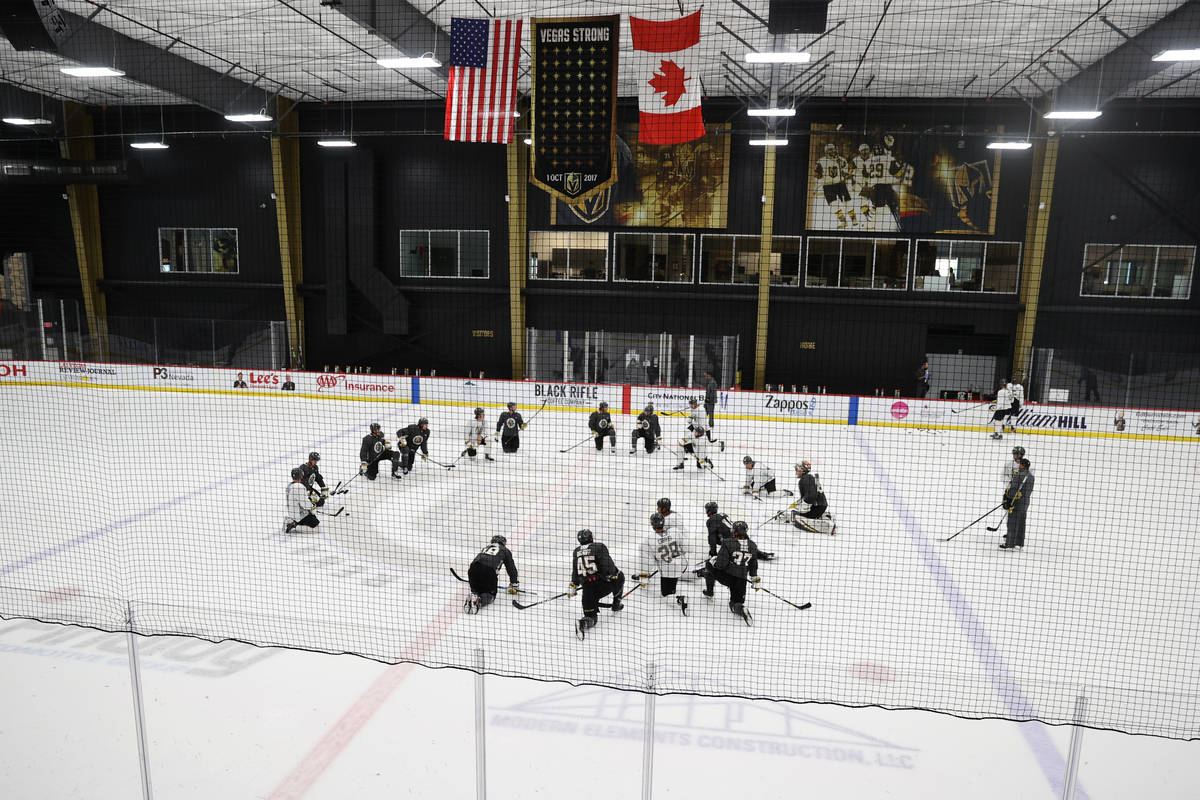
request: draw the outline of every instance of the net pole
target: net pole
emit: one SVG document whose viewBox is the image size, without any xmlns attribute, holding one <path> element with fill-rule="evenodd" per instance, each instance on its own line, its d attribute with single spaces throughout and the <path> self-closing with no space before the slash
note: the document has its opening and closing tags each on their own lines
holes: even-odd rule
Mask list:
<svg viewBox="0 0 1200 800">
<path fill-rule="evenodd" d="M 140 665 L 135 634 L 132 629 L 132 606 L 127 602 L 127 624 L 130 629 L 127 633 L 127 649 L 135 727 L 137 739 L 142 794 L 143 800 L 152 800 L 152 788 L 144 714 L 143 696 L 140 672 Z"/>
<path fill-rule="evenodd" d="M 651 800 L 653 788 L 654 739 L 656 696 L 653 692 L 654 684 L 654 676 L 653 665 L 647 665 L 647 692 L 645 696 L 642 778 L 642 800 Z"/>
<path fill-rule="evenodd" d="M 1072 730 L 1064 776 L 1062 800 L 1074 800 L 1077 783 L 1077 775 L 1083 730 L 1083 722 L 1086 711 L 1086 697 L 1077 695 L 1075 710 L 1075 720 L 1076 724 L 1072 726 Z"/>
<path fill-rule="evenodd" d="M 486 716 L 484 676 L 483 672 L 484 658 L 484 653 L 482 649 L 476 649 L 476 657 L 478 670 L 475 675 L 475 732 L 476 782 L 476 794 L 477 800 L 486 800 L 486 741 L 485 730 Z"/>
</svg>

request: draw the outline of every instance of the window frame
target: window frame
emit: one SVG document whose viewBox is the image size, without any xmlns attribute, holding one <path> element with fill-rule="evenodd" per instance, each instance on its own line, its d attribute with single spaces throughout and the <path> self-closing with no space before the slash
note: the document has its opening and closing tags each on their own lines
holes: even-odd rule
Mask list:
<svg viewBox="0 0 1200 800">
<path fill-rule="evenodd" d="M 159 226 L 157 230 L 159 255 L 159 274 L 226 275 L 240 275 L 240 229 L 235 226 L 197 226 L 191 227 L 174 225 L 176 226 Z M 209 269 L 204 270 L 192 269 L 190 263 L 183 269 L 177 268 L 172 257 L 171 269 L 165 269 L 163 247 L 164 232 L 175 232 L 182 231 L 184 235 L 183 253 L 185 260 L 190 261 L 191 244 L 190 240 L 192 232 L 204 231 L 208 237 Z M 213 270 L 211 258 L 213 234 L 218 231 L 224 232 L 233 231 L 234 255 L 237 268 L 233 270 Z"/>
<path fill-rule="evenodd" d="M 962 294 L 984 294 L 1004 296 L 1014 296 L 1019 294 L 1023 269 L 1024 242 L 1011 240 L 969 239 L 940 239 L 918 238 L 913 240 L 913 245 L 910 252 L 910 264 L 912 292 L 956 292 Z M 954 258 L 954 244 L 982 244 L 983 250 L 979 280 L 979 288 L 974 290 L 956 289 L 951 286 L 944 289 L 920 287 L 916 286 L 918 277 L 915 273 L 917 254 L 921 244 L 925 242 L 950 245 L 950 258 Z M 987 284 L 987 272 L 989 261 L 989 253 L 992 245 L 1017 245 L 1016 264 L 1016 277 L 1012 291 L 992 291 L 984 288 Z"/>
<path fill-rule="evenodd" d="M 404 274 L 402 260 L 399 272 L 400 278 L 407 280 L 421 280 L 425 279 L 442 280 L 488 280 L 490 276 L 490 229 L 410 229 L 402 228 L 398 230 L 397 242 L 399 255 L 403 260 L 404 240 L 405 234 L 426 233 L 426 273 L 422 275 Z M 430 242 L 434 233 L 456 233 L 456 239 L 456 275 L 432 275 L 432 246 Z M 462 275 L 462 237 L 463 233 L 482 233 L 485 237 L 485 275 Z"/>
<path fill-rule="evenodd" d="M 696 265 L 695 282 L 702 285 L 723 286 L 757 286 L 759 281 L 738 282 L 734 280 L 737 271 L 738 257 L 737 238 L 753 239 L 761 245 L 761 234 L 701 233 L 700 238 L 700 247 L 696 255 Z M 730 281 L 710 281 L 705 279 L 703 267 L 704 263 L 705 241 L 717 238 L 731 238 L 730 263 Z M 775 240 L 795 240 L 799 242 L 799 256 L 805 256 L 804 241 L 806 237 L 802 235 L 772 235 L 772 255 L 776 254 L 774 247 Z M 797 283 L 771 282 L 771 286 L 785 286 L 798 287 L 802 285 L 799 279 L 804 268 L 798 264 Z"/>
<path fill-rule="evenodd" d="M 1085 293 L 1084 286 L 1087 275 L 1087 268 L 1081 268 L 1079 294 L 1080 298 L 1090 298 L 1167 301 L 1190 300 L 1195 273 L 1197 247 L 1193 244 L 1178 244 L 1170 243 L 1162 244 L 1085 242 L 1083 248 L 1083 258 L 1081 263 L 1086 266 L 1089 262 L 1088 249 L 1094 247 L 1115 249 L 1121 254 L 1126 247 L 1154 248 L 1154 263 L 1148 279 L 1145 283 L 1148 293 L 1143 295 L 1122 294 L 1118 291 L 1108 294 Z M 1186 296 L 1178 297 L 1173 295 L 1165 296 L 1156 296 L 1154 292 L 1157 282 L 1157 276 L 1161 253 L 1164 248 L 1191 250 L 1191 259 L 1187 282 L 1188 290 Z M 1121 284 L 1118 278 L 1116 285 L 1119 289 Z"/>
<path fill-rule="evenodd" d="M 530 275 L 527 280 L 566 281 L 597 282 L 607 282 L 610 272 L 610 263 L 613 259 L 611 237 L 609 232 L 581 230 L 545 229 L 527 230 L 525 255 L 526 269 L 528 269 L 531 250 L 531 241 L 533 236 L 537 234 L 559 234 L 567 236 L 567 255 L 568 259 L 566 267 L 567 275 L 561 277 Z M 574 248 L 572 244 L 572 238 L 577 234 L 583 234 L 594 236 L 602 233 L 605 238 L 605 260 L 603 274 L 597 278 L 571 277 L 570 272 L 570 266 L 571 252 Z"/>
<path fill-rule="evenodd" d="M 804 289 L 898 292 L 908 291 L 911 285 L 914 246 L 911 239 L 895 236 L 868 237 L 818 236 L 809 235 L 803 251 L 804 281 L 802 285 Z M 903 286 L 895 287 L 880 287 L 875 285 L 876 277 L 876 266 L 878 259 L 878 244 L 881 242 L 906 243 Z M 811 246 L 814 240 L 821 241 L 838 241 L 837 260 L 837 276 L 835 285 L 818 286 L 809 283 L 809 266 Z M 867 278 L 869 286 L 850 286 L 842 285 L 845 249 L 844 245 L 845 241 L 864 242 L 871 242 L 870 272 Z"/>
<path fill-rule="evenodd" d="M 694 285 L 696 281 L 696 265 L 697 261 L 696 238 L 696 233 L 679 233 L 664 231 L 613 231 L 610 248 L 612 265 L 612 281 L 626 283 L 658 283 L 678 285 Z M 687 280 L 677 281 L 667 279 L 659 280 L 653 278 L 644 280 L 618 277 L 618 237 L 622 236 L 680 237 L 691 240 L 690 268 Z"/>
</svg>

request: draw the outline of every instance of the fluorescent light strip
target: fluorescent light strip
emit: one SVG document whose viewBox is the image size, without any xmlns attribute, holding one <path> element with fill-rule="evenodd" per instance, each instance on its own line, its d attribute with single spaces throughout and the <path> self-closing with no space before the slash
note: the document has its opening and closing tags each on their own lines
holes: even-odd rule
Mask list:
<svg viewBox="0 0 1200 800">
<path fill-rule="evenodd" d="M 82 66 L 80 67 L 64 67 L 60 68 L 60 72 L 73 77 L 121 77 L 125 75 L 124 71 L 110 67 Z"/>
<path fill-rule="evenodd" d="M 418 68 L 436 68 L 441 66 L 441 62 L 431 56 L 422 56 L 418 57 L 397 57 L 381 58 L 377 59 L 377 64 L 383 67 L 395 69 Z"/>
<path fill-rule="evenodd" d="M 4 117 L 2 122 L 9 124 L 19 126 L 24 126 L 47 125 L 52 124 L 51 120 L 40 118 L 8 117 Z"/>
<path fill-rule="evenodd" d="M 1029 150 L 1033 145 L 1027 141 L 995 141 L 987 144 L 987 149 L 1000 150 Z"/>
<path fill-rule="evenodd" d="M 164 150 L 169 149 L 169 145 L 160 141 L 136 141 L 130 143 L 130 147 L 134 149 L 145 150 Z"/>
<path fill-rule="evenodd" d="M 788 143 L 788 139 L 773 139 L 753 139 L 749 140 L 749 144 L 753 146 L 786 146 Z"/>
<path fill-rule="evenodd" d="M 1190 49 L 1180 49 L 1166 50 L 1159 53 L 1152 58 L 1153 61 L 1160 62 L 1194 61 L 1200 59 L 1200 48 L 1194 48 Z"/>
<path fill-rule="evenodd" d="M 794 116 L 796 112 L 794 108 L 752 108 L 747 110 L 748 116 L 757 117 L 790 117 Z"/>
<path fill-rule="evenodd" d="M 808 63 L 811 59 L 811 54 L 807 52 L 749 52 L 745 54 L 745 61 L 748 63 Z"/>
<path fill-rule="evenodd" d="M 228 114 L 223 117 L 230 122 L 270 122 L 274 118 L 262 112 L 256 112 L 254 113 Z"/>
<path fill-rule="evenodd" d="M 318 146 L 332 148 L 352 148 L 357 146 L 356 142 L 351 139 L 345 138 L 337 138 L 333 139 L 319 139 L 317 142 Z"/>
<path fill-rule="evenodd" d="M 1044 119 L 1063 119 L 1086 120 L 1096 119 L 1101 116 L 1102 112 L 1098 110 L 1061 110 L 1057 111 L 1050 111 L 1044 115 Z"/>
</svg>

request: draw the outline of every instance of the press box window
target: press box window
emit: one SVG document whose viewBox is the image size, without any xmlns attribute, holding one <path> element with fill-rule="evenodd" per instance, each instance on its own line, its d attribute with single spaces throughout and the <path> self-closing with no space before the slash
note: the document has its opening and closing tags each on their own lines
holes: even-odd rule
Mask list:
<svg viewBox="0 0 1200 800">
<path fill-rule="evenodd" d="M 1080 296 L 1098 296 L 1173 299 L 1189 299 L 1196 250 L 1193 246 L 1153 245 L 1086 244 L 1084 255 L 1084 265 L 1081 281 Z"/>
<path fill-rule="evenodd" d="M 489 232 L 485 230 L 401 230 L 400 235 L 400 272 L 403 277 L 470 278 L 487 278 L 489 274 Z"/>
<path fill-rule="evenodd" d="M 603 232 L 557 231 L 531 231 L 528 236 L 528 274 L 531 279 L 604 280 L 607 276 L 608 234 Z"/>
<path fill-rule="evenodd" d="M 614 267 L 614 280 L 622 281 L 692 283 L 695 235 L 689 234 L 638 233 L 614 233 L 615 262 Z"/>
<path fill-rule="evenodd" d="M 159 228 L 160 272 L 214 273 L 229 274 L 239 272 L 238 242 L 238 230 L 234 228 Z"/>
<path fill-rule="evenodd" d="M 889 239 L 809 237 L 806 267 L 806 286 L 822 288 L 889 289 L 906 289 L 909 257 L 909 240 Z"/>
<path fill-rule="evenodd" d="M 1016 294 L 1019 279 L 1021 246 L 1018 242 L 930 240 L 917 240 L 913 289 L 920 291 L 959 291 Z"/>
</svg>

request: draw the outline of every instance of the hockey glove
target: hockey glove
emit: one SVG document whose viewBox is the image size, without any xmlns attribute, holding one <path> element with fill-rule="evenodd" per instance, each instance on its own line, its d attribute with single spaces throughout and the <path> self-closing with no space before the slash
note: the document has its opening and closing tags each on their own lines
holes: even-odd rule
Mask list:
<svg viewBox="0 0 1200 800">
<path fill-rule="evenodd" d="M 743 485 L 742 488 L 742 493 L 745 494 L 750 494 L 751 492 L 751 487 L 748 485 Z"/>
<path fill-rule="evenodd" d="M 323 497 L 327 497 L 329 495 L 329 491 L 330 491 L 328 487 L 321 487 L 320 492 Z"/>
<path fill-rule="evenodd" d="M 575 598 L 579 586 L 572 582 L 569 586 L 566 596 L 569 598 Z"/>
<path fill-rule="evenodd" d="M 519 587 L 517 582 L 510 582 L 508 589 L 508 594 L 512 595 L 516 595 L 519 591 Z"/>
<path fill-rule="evenodd" d="M 519 426 L 521 430 L 525 430 L 527 427 L 527 423 L 523 423 Z"/>
<path fill-rule="evenodd" d="M 751 576 L 748 580 L 751 585 L 754 589 L 756 591 L 760 590 L 761 587 L 759 585 L 762 579 L 758 576 Z"/>
<path fill-rule="evenodd" d="M 407 447 L 407 441 L 406 437 L 398 437 L 397 443 L 399 447 Z M 389 444 L 391 443 L 386 443 Z"/>
<path fill-rule="evenodd" d="M 611 582 L 617 582 L 620 578 L 620 574 L 619 573 L 608 576 L 608 580 Z"/>
<path fill-rule="evenodd" d="M 639 585 L 644 589 L 648 584 L 649 578 L 649 574 L 642 572 L 638 576 Z"/>
<path fill-rule="evenodd" d="M 427 454 L 426 456 L 423 452 L 420 456 L 422 461 L 427 461 L 428 459 Z"/>
<path fill-rule="evenodd" d="M 363 474 L 367 471 L 368 463 L 366 462 L 361 462 L 359 474 Z"/>
</svg>

